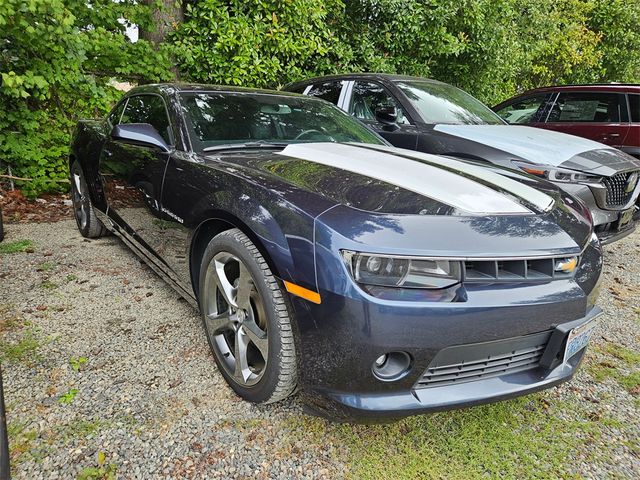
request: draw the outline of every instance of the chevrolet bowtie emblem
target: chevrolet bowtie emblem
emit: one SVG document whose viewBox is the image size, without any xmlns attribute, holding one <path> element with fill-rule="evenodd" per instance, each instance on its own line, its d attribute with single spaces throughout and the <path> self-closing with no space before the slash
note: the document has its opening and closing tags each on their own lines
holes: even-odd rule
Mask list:
<svg viewBox="0 0 640 480">
<path fill-rule="evenodd" d="M 632 172 L 627 179 L 626 184 L 625 193 L 629 193 L 633 191 L 635 188 L 638 182 L 639 176 L 638 172 Z"/>
<path fill-rule="evenodd" d="M 572 273 L 575 269 L 577 265 L 578 261 L 577 257 L 569 257 L 571 258 L 560 259 L 555 262 L 555 271 L 559 272 L 568 273 Z"/>
</svg>

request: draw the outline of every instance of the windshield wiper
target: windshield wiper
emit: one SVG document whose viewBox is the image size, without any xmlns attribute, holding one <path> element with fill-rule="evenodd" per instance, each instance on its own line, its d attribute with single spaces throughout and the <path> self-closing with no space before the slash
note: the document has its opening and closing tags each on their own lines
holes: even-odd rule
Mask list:
<svg viewBox="0 0 640 480">
<path fill-rule="evenodd" d="M 280 142 L 276 142 L 256 141 L 254 142 L 250 142 L 234 144 L 229 144 L 219 145 L 207 147 L 202 150 L 204 152 L 220 151 L 229 150 L 245 149 L 262 148 L 282 148 L 286 147 L 289 143 Z"/>
</svg>

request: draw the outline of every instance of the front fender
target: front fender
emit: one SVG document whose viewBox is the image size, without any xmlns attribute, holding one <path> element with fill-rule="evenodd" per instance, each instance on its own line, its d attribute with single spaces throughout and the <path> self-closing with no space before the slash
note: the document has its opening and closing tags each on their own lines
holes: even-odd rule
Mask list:
<svg viewBox="0 0 640 480">
<path fill-rule="evenodd" d="M 171 160 L 166 172 L 162 196 L 162 208 L 164 212 L 181 222 L 184 228 L 190 232 L 187 248 L 190 255 L 194 252 L 194 245 L 198 242 L 207 242 L 221 228 L 212 228 L 204 240 L 201 234 L 203 228 L 211 222 L 221 222 L 242 229 L 262 252 L 274 274 L 281 279 L 316 289 L 313 241 L 313 225 L 314 217 L 284 198 L 283 191 L 263 182 L 251 180 L 234 172 L 227 172 L 177 158 Z"/>
</svg>

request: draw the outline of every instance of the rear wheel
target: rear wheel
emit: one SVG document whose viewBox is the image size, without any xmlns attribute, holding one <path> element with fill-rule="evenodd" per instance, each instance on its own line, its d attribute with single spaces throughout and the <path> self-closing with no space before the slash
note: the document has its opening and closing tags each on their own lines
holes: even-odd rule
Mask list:
<svg viewBox="0 0 640 480">
<path fill-rule="evenodd" d="M 205 251 L 201 265 L 199 286 L 201 311 L 209 343 L 220 371 L 233 390 L 246 400 L 256 403 L 271 403 L 286 398 L 294 391 L 297 379 L 295 347 L 288 308 L 282 291 L 264 259 L 253 243 L 237 228 L 219 234 L 211 240 Z"/>
<path fill-rule="evenodd" d="M 87 185 L 81 168 L 77 161 L 74 161 L 70 169 L 71 193 L 74 215 L 79 230 L 82 235 L 87 238 L 97 238 L 103 236 L 107 233 L 107 229 L 97 217 L 89 197 Z"/>
</svg>

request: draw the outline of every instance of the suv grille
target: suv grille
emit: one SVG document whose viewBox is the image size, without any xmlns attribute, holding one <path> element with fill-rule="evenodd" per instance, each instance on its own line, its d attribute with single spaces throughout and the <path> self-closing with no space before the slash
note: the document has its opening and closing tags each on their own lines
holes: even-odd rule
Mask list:
<svg viewBox="0 0 640 480">
<path fill-rule="evenodd" d="M 432 388 L 486 379 L 537 368 L 551 334 L 549 331 L 523 337 L 479 344 L 464 345 L 445 348 L 438 353 L 422 376 L 413 388 Z"/>
<path fill-rule="evenodd" d="M 606 197 L 605 201 L 607 207 L 622 207 L 629 202 L 633 194 L 633 190 L 630 192 L 626 192 L 627 186 L 627 182 L 630 176 L 639 172 L 627 172 L 617 174 L 611 177 L 607 177 L 603 178 L 603 183 L 606 188 Z"/>
<path fill-rule="evenodd" d="M 556 257 L 554 258 L 533 259 L 477 260 L 468 260 L 464 262 L 465 275 L 464 280 L 467 283 L 521 282 L 548 281 L 559 279 L 571 278 L 578 267 L 569 272 L 561 271 L 557 271 L 555 267 L 557 261 L 565 260 L 572 257 Z M 575 257 L 577 261 L 579 265 L 579 257 Z"/>
</svg>

